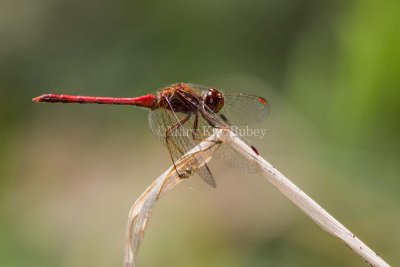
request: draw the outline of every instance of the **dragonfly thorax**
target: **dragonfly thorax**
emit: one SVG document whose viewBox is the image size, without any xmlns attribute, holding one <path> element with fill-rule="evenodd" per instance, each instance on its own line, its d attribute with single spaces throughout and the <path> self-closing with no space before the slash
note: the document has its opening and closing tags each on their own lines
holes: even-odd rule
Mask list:
<svg viewBox="0 0 400 267">
<path fill-rule="evenodd" d="M 182 83 L 178 83 L 165 88 L 160 92 L 158 96 L 158 100 L 155 106 L 155 109 L 162 108 L 176 112 L 184 113 L 188 114 L 198 110 L 198 107 L 202 106 L 201 102 L 202 102 L 201 96 L 194 91 L 186 84 Z"/>
</svg>

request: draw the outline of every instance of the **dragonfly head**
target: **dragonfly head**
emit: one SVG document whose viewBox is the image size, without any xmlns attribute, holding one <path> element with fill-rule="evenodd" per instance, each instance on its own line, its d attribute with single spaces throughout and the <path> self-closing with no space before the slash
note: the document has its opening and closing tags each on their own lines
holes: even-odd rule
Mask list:
<svg viewBox="0 0 400 267">
<path fill-rule="evenodd" d="M 222 93 L 217 90 L 216 89 L 210 88 L 205 94 L 203 98 L 204 102 L 204 104 L 214 112 L 217 113 L 220 111 L 224 104 L 224 97 Z"/>
</svg>

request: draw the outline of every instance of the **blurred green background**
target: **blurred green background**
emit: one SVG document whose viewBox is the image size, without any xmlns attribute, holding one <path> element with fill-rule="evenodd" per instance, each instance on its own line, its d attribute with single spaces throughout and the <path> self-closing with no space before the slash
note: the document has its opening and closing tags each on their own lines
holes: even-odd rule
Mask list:
<svg viewBox="0 0 400 267">
<path fill-rule="evenodd" d="M 130 206 L 146 187 L 171 164 L 167 151 L 151 133 L 147 125 L 147 112 L 139 109 L 117 106 L 34 104 L 30 98 L 47 92 L 128 97 L 156 91 L 160 87 L 179 81 L 199 83 L 231 91 L 263 95 L 270 102 L 271 112 L 268 120 L 256 126 L 269 129 L 263 140 L 253 140 L 263 156 L 394 266 L 400 264 L 399 162 L 400 156 L 400 2 L 396 0 L 315 1 L 311 0 L 284 1 L 104 1 L 50 0 L 22 1 L 0 0 L 0 266 L 122 266 L 125 226 Z M 139 266 L 365 266 L 362 260 L 341 242 L 325 233 L 259 175 L 238 173 L 217 162 L 211 162 L 219 187 L 214 191 L 195 176 L 161 199 L 156 206 L 138 261 Z"/>
</svg>

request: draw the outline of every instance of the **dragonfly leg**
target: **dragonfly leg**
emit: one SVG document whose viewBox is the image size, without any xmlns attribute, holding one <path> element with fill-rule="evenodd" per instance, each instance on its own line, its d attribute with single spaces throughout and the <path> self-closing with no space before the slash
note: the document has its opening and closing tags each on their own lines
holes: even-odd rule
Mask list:
<svg viewBox="0 0 400 267">
<path fill-rule="evenodd" d="M 195 115 L 194 125 L 193 123 L 192 138 L 196 141 L 203 142 L 203 141 L 215 143 L 216 143 L 220 142 L 216 140 L 211 140 L 200 138 L 197 137 L 198 129 L 198 120 L 199 116 L 197 112 Z M 214 126 L 213 128 L 215 128 Z"/>
<path fill-rule="evenodd" d="M 174 157 L 173 156 L 171 152 L 172 148 L 169 146 L 174 144 L 170 142 L 172 134 L 175 131 L 186 122 L 190 119 L 191 115 L 189 113 L 187 116 L 179 121 L 175 124 L 167 128 L 165 135 L 166 142 L 171 159 L 173 163 L 175 169 L 177 173 L 180 178 L 186 178 L 192 174 L 192 170 L 188 168 L 184 173 L 180 173 L 177 168 Z M 181 154 L 184 154 L 183 151 L 180 151 Z M 175 148 L 179 149 L 178 147 Z"/>
</svg>

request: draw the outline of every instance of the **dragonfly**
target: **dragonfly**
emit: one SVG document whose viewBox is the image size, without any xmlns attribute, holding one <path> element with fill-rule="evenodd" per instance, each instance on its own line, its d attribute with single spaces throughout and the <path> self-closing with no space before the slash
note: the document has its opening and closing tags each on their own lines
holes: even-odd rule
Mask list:
<svg viewBox="0 0 400 267">
<path fill-rule="evenodd" d="M 261 121 L 267 117 L 269 112 L 269 104 L 265 98 L 258 96 L 240 93 L 225 93 L 215 88 L 189 83 L 176 83 L 163 88 L 156 93 L 130 98 L 102 97 L 59 94 L 46 94 L 33 98 L 32 102 L 61 103 L 97 104 L 124 105 L 131 105 L 149 109 L 149 125 L 153 133 L 158 136 L 161 142 L 168 150 L 177 174 L 182 178 L 186 178 L 192 173 L 178 171 L 175 162 L 201 142 L 206 140 L 217 143 L 217 141 L 207 139 L 213 133 L 212 129 L 233 129 L 233 126 L 239 126 L 250 125 Z M 218 148 L 220 156 L 229 166 L 234 167 L 252 169 L 252 166 L 243 166 L 240 156 L 228 147 Z M 212 187 L 216 187 L 216 182 L 207 164 L 196 164 L 201 167 L 194 171 Z M 194 163 L 198 163 L 201 158 L 201 153 L 190 159 Z M 257 148 L 251 146 L 255 153 L 258 154 Z"/>
</svg>

